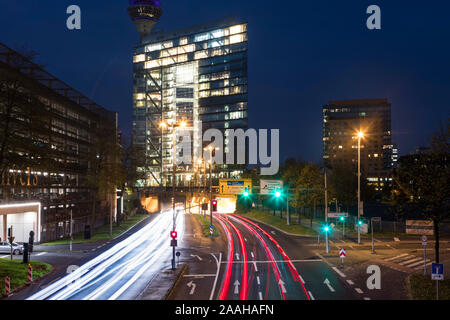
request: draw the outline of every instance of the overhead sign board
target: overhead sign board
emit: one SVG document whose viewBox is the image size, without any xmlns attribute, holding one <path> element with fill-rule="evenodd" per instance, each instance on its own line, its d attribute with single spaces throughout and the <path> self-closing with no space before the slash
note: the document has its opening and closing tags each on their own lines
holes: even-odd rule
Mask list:
<svg viewBox="0 0 450 320">
<path fill-rule="evenodd" d="M 444 280 L 444 265 L 442 264 L 433 263 L 432 266 L 432 280 L 435 280 L 440 281 Z"/>
<path fill-rule="evenodd" d="M 219 190 L 220 194 L 227 195 L 236 195 L 243 194 L 246 189 L 250 193 L 252 189 L 252 180 L 250 179 L 220 179 L 219 182 Z"/>
<path fill-rule="evenodd" d="M 260 193 L 266 195 L 267 195 L 275 193 L 275 192 L 283 189 L 283 181 L 281 180 L 260 180 Z"/>
</svg>

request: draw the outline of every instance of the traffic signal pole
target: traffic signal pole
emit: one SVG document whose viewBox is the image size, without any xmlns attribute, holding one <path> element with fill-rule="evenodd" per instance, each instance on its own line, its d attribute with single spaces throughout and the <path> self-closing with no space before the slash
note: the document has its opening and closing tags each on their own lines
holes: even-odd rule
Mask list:
<svg viewBox="0 0 450 320">
<path fill-rule="evenodd" d="M 325 169 L 325 175 L 324 173 L 325 179 L 325 185 L 324 183 L 325 189 L 325 225 L 327 225 L 328 219 L 328 199 L 327 180 L 327 173 Z M 329 251 L 329 246 L 328 231 L 325 232 L 326 240 L 326 252 L 328 255 Z"/>
</svg>

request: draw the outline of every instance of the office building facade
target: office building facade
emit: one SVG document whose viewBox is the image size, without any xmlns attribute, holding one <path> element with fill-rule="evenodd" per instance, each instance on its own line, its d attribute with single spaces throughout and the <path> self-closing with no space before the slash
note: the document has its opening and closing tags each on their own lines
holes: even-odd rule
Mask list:
<svg viewBox="0 0 450 320">
<path fill-rule="evenodd" d="M 187 125 L 183 134 L 188 131 L 192 141 L 192 151 L 191 164 L 176 166 L 176 184 L 185 186 L 192 182 L 198 185 L 201 180 L 201 173 L 205 174 L 205 163 L 201 152 L 194 152 L 204 148 L 209 143 L 204 143 L 202 139 L 204 132 L 209 129 L 218 129 L 224 133 L 228 129 L 247 129 L 248 82 L 247 59 L 248 44 L 247 23 L 232 18 L 168 32 L 155 32 L 142 36 L 141 42 L 134 50 L 133 145 L 144 154 L 145 162 L 138 170 L 145 174 L 145 178 L 138 182 L 140 186 L 172 185 L 174 130 L 178 136 L 179 132 L 171 127 L 161 128 L 160 123 L 176 124 L 183 120 Z M 242 176 L 243 170 L 240 166 L 215 165 L 213 178 L 236 178 Z M 219 152 L 228 152 L 228 140 L 225 136 L 224 147 Z"/>
<path fill-rule="evenodd" d="M 0 43 L 0 123 L 2 130 L 0 134 L 2 156 L 0 163 L 0 238 L 5 239 L 7 235 L 7 229 L 13 226 L 13 234 L 17 242 L 28 242 L 29 231 L 34 231 L 36 242 L 45 242 L 66 237 L 70 234 L 70 215 L 73 220 L 72 229 L 73 233 L 82 232 L 87 224 L 92 228 L 108 223 L 111 215 L 116 216 L 117 202 L 115 190 L 104 198 L 98 197 L 96 188 L 92 183 L 95 178 L 95 162 L 112 161 L 108 152 L 103 147 L 102 133 L 107 134 L 107 140 L 114 144 L 117 137 L 117 114 L 105 109 L 52 75 L 20 53 Z"/>
<path fill-rule="evenodd" d="M 332 101 L 323 107 L 323 159 L 325 164 L 331 168 L 339 166 L 357 168 L 358 158 L 358 132 L 363 132 L 364 137 L 361 141 L 361 166 L 363 175 L 368 179 L 369 184 L 375 185 L 376 189 L 381 189 L 392 181 L 391 174 L 397 162 L 398 149 L 392 142 L 391 115 L 391 105 L 387 99 L 370 99 L 364 100 Z"/>
</svg>

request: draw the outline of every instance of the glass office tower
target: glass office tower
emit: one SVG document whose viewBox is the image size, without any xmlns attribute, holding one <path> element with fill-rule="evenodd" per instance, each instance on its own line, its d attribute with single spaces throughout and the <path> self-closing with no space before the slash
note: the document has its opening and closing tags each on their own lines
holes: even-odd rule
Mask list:
<svg viewBox="0 0 450 320">
<path fill-rule="evenodd" d="M 247 129 L 248 76 L 247 65 L 247 23 L 232 18 L 197 26 L 168 32 L 155 32 L 142 38 L 141 44 L 135 47 L 134 62 L 134 116 L 133 126 L 134 132 L 133 145 L 143 151 L 145 160 L 139 170 L 145 173 L 146 179 L 139 182 L 141 186 L 172 185 L 173 151 L 173 127 L 161 128 L 160 122 L 172 124 L 182 121 L 187 122 L 187 128 L 183 131 L 189 131 L 192 142 L 192 150 L 200 150 L 210 142 L 202 143 L 203 132 L 211 128 L 219 129 L 224 132 L 228 129 Z M 205 175 L 205 165 L 201 154 L 192 153 L 191 165 L 176 166 L 176 184 L 186 186 L 197 178 L 197 185 L 202 182 L 201 174 Z M 226 178 L 236 178 L 242 175 L 242 167 L 222 165 L 217 165 L 214 169 L 213 179 Z M 225 147 L 220 152 L 227 153 L 229 141 L 225 138 Z"/>
</svg>

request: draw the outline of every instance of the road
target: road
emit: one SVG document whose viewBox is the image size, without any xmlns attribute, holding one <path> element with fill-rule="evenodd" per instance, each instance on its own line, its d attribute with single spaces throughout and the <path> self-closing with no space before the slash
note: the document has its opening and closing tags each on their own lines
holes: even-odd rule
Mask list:
<svg viewBox="0 0 450 320">
<path fill-rule="evenodd" d="M 344 281 L 335 270 L 314 254 L 310 246 L 313 240 L 309 238 L 293 238 L 280 233 L 269 227 L 261 225 L 237 215 L 214 215 L 215 224 L 221 226 L 224 245 L 219 253 L 217 243 L 211 242 L 216 252 L 211 252 L 209 258 L 205 249 L 189 260 L 190 271 L 175 289 L 172 299 L 177 300 L 309 300 L 330 300 L 363 299 L 359 294 Z"/>
<path fill-rule="evenodd" d="M 30 296 L 27 300 L 133 300 L 143 291 L 145 287 L 161 270 L 165 270 L 170 265 L 171 257 L 171 252 L 168 248 L 170 241 L 169 235 L 173 225 L 173 219 L 172 210 L 163 212 L 153 219 L 153 221 L 128 237 L 86 263 L 70 274 L 49 285 L 42 290 Z M 183 238 L 184 228 L 184 210 L 177 208 L 176 222 L 179 238 Z"/>
</svg>

